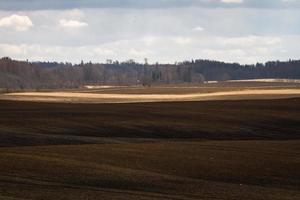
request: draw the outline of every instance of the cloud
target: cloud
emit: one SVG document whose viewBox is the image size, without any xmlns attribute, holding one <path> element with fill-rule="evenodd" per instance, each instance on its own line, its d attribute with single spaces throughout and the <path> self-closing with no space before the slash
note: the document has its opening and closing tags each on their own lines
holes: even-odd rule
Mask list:
<svg viewBox="0 0 300 200">
<path fill-rule="evenodd" d="M 284 7 L 293 8 L 300 8 L 300 2 L 297 0 L 153 0 L 149 1 L 143 0 L 86 0 L 82 1 L 78 0 L 47 0 L 43 1 L 39 0 L 11 0 L 7 1 L 0 1 L 0 10 L 55 10 L 62 9 L 85 8 L 135 8 L 139 9 L 150 8 L 154 8 L 195 7 L 223 7 L 228 8 L 235 7 L 270 8 L 280 8 Z"/>
<path fill-rule="evenodd" d="M 196 31 L 204 31 L 204 28 L 200 26 L 196 26 L 198 27 L 194 27 L 193 30 Z"/>
<path fill-rule="evenodd" d="M 249 35 L 251 36 L 238 37 L 218 38 L 218 43 L 222 45 L 229 46 L 245 46 L 243 47 L 250 46 L 262 46 L 260 45 L 267 46 L 271 46 L 280 44 L 282 41 L 283 40 L 279 37 L 275 37 L 259 36 Z"/>
<path fill-rule="evenodd" d="M 0 44 L 0 52 L 5 55 L 9 55 L 18 56 L 22 54 L 23 52 L 23 50 L 22 45 L 18 45 L 4 44 Z"/>
<path fill-rule="evenodd" d="M 114 55 L 114 51 L 112 51 L 112 50 L 99 47 L 95 47 L 94 49 L 93 47 L 93 51 L 96 55 L 103 56 L 112 56 Z M 90 51 L 90 49 L 85 49 L 88 51 Z"/>
<path fill-rule="evenodd" d="M 129 59 L 133 59 L 139 62 L 143 62 L 144 58 L 148 58 L 150 63 L 154 63 L 157 61 L 163 63 L 171 63 L 188 59 L 195 59 L 197 58 L 219 60 L 229 62 L 251 63 L 264 62 L 270 60 L 281 60 L 296 59 L 300 56 L 297 42 L 300 38 L 300 36 L 278 37 L 251 36 L 245 37 L 218 37 L 202 35 L 198 37 L 174 37 L 170 36 L 152 37 L 150 36 L 125 40 L 121 40 L 100 44 L 70 46 L 50 44 L 35 44 L 29 43 L 25 44 L 16 44 L 0 43 L 0 55 L 8 56 L 13 58 L 25 60 L 27 59 L 37 61 L 65 61 L 78 63 L 82 60 L 96 62 L 104 62 L 108 59 L 123 61 Z M 225 43 L 220 43 L 220 41 L 225 41 Z"/>
<path fill-rule="evenodd" d="M 188 37 L 175 37 L 171 39 L 177 44 L 180 45 L 187 45 L 191 43 L 192 41 L 192 39 Z"/>
<path fill-rule="evenodd" d="M 140 57 L 138 58 L 142 57 L 146 57 L 150 55 L 151 53 L 152 55 L 152 52 L 148 50 L 143 49 L 139 49 L 131 48 L 128 53 L 130 54 L 128 55 L 135 57 Z"/>
<path fill-rule="evenodd" d="M 0 41 L 3 45 L 0 49 L 0 55 L 19 59 L 80 62 L 81 61 L 105 62 L 106 59 L 121 60 L 134 59 L 139 62 L 143 62 L 144 57 L 148 58 L 150 63 L 160 62 L 164 63 L 198 58 L 220 60 L 232 62 L 251 63 L 262 62 L 268 60 L 300 59 L 300 49 L 299 45 L 300 37 L 300 13 L 295 9 L 274 9 L 237 8 L 237 4 L 228 4 L 228 7 L 215 9 L 194 7 L 161 9 L 139 9 L 109 8 L 58 10 L 22 11 L 23 12 L 0 11 L 0 18 L 16 14 L 28 16 L 34 23 L 34 28 L 20 33 L 11 28 L 0 28 Z M 219 3 L 221 0 L 205 0 Z M 243 5 L 250 2 L 245 0 Z M 252 2 L 260 2 L 257 0 L 252 0 Z M 188 2 L 186 0 L 180 2 Z"/>
<path fill-rule="evenodd" d="M 85 22 L 75 20 L 71 20 L 61 19 L 60 21 L 59 19 L 59 24 L 61 27 L 70 28 L 80 28 L 88 26 L 89 25 Z"/>
<path fill-rule="evenodd" d="M 241 0 L 221 0 L 222 3 L 242 3 L 245 1 Z"/>
<path fill-rule="evenodd" d="M 22 15 L 18 15 L 14 14 L 8 17 L 5 17 L 0 19 L 0 27 L 6 27 L 15 29 L 17 31 L 25 31 L 29 29 L 29 28 L 33 26 L 33 24 L 31 20 L 28 16 Z"/>
</svg>

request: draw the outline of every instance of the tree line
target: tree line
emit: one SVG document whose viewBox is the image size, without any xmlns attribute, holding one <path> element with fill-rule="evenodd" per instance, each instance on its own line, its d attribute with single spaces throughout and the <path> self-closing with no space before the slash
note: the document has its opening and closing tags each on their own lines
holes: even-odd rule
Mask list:
<svg viewBox="0 0 300 200">
<path fill-rule="evenodd" d="M 132 60 L 125 62 L 111 61 L 105 64 L 88 62 L 88 63 L 81 62 L 80 64 L 49 62 L 38 62 L 18 61 L 5 57 L 0 59 L 0 88 L 5 89 L 29 89 L 62 88 L 76 88 L 85 85 L 142 85 L 149 86 L 155 84 L 197 83 L 202 83 L 206 81 L 219 81 L 248 79 L 271 78 L 300 79 L 300 60 L 278 61 L 274 61 L 263 63 L 259 63 L 252 65 L 243 65 L 236 63 L 230 63 L 208 60 L 196 60 L 186 61 L 174 64 L 146 64 L 137 63 Z"/>
</svg>

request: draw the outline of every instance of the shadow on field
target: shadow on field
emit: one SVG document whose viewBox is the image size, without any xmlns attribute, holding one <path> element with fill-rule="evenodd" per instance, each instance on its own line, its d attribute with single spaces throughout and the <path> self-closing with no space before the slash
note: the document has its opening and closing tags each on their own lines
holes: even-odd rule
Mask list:
<svg viewBox="0 0 300 200">
<path fill-rule="evenodd" d="M 78 144 L 112 142 L 132 140 L 149 139 L 202 139 L 225 140 L 264 139 L 300 139 L 300 99 L 286 99 L 284 100 L 265 100 L 231 101 L 187 102 L 149 103 L 117 104 L 74 104 L 52 103 L 40 103 L 5 101 L 0 101 L 0 146 L 38 145 L 53 144 Z"/>
<path fill-rule="evenodd" d="M 128 200 L 135 199 L 144 200 L 157 199 L 196 200 L 200 199 L 287 200 L 300 200 L 300 99 L 286 99 L 281 100 L 216 101 L 204 102 L 144 103 L 126 104 L 73 104 L 0 101 L 0 199 L 17 200 L 21 199 L 46 200 L 72 200 L 121 199 Z"/>
</svg>

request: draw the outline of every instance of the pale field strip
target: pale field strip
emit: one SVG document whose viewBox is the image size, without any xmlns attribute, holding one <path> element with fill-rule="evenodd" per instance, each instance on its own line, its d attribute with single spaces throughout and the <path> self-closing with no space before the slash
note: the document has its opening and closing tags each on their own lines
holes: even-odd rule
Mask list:
<svg viewBox="0 0 300 200">
<path fill-rule="evenodd" d="M 283 98 L 287 96 L 300 97 L 300 89 L 245 89 L 247 90 L 235 91 L 226 91 L 222 92 L 202 93 L 180 94 L 109 94 L 91 93 L 69 92 L 34 92 L 12 93 L 1 95 L 0 99 L 6 99 L 30 101 L 62 102 L 91 102 L 106 103 L 113 102 L 111 103 L 132 102 L 149 102 L 172 101 L 184 101 L 211 100 L 230 99 L 230 98 L 234 99 L 238 98 L 245 99 L 252 99 L 257 96 L 258 99 L 275 96 L 275 98 Z"/>
<path fill-rule="evenodd" d="M 107 85 L 86 85 L 82 87 L 85 87 L 83 88 L 90 89 L 103 89 L 118 88 L 122 88 L 127 86 L 121 86 Z"/>
<path fill-rule="evenodd" d="M 274 83 L 300 83 L 300 79 L 247 79 L 243 80 L 229 80 L 225 82 L 259 82 Z"/>
</svg>

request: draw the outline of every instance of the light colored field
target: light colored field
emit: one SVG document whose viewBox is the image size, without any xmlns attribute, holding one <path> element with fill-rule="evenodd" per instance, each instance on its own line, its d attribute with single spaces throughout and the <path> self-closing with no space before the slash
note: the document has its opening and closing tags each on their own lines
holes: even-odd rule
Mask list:
<svg viewBox="0 0 300 200">
<path fill-rule="evenodd" d="M 192 101 L 215 100 L 226 100 L 249 99 L 276 99 L 283 98 L 300 97 L 300 88 L 290 89 L 286 89 L 247 89 L 235 91 L 223 91 L 215 92 L 197 93 L 199 92 L 184 94 L 125 94 L 113 93 L 105 94 L 107 93 L 69 92 L 34 92 L 12 93 L 1 95 L 0 99 L 10 100 L 31 101 L 54 102 L 70 102 L 83 103 L 87 102 L 92 103 L 119 103 L 142 102 L 160 102 L 171 101 L 169 102 L 178 101 Z"/>
<path fill-rule="evenodd" d="M 28 91 L 9 93 L 0 95 L 0 100 L 36 101 L 37 102 L 53 102 L 76 103 L 123 103 L 146 102 L 163 102 L 186 101 L 197 101 L 220 100 L 232 100 L 255 99 L 275 99 L 300 97 L 300 85 L 296 80 L 276 79 L 256 79 L 254 80 L 248 80 L 225 82 L 202 84 L 181 84 L 159 85 L 155 85 L 151 87 L 133 86 L 86 86 L 80 89 L 45 90 L 36 92 L 34 91 Z"/>
<path fill-rule="evenodd" d="M 114 88 L 118 88 L 123 87 L 125 86 L 120 86 L 106 85 L 85 85 L 84 88 L 89 89 L 103 89 Z"/>
<path fill-rule="evenodd" d="M 226 82 L 259 82 L 274 83 L 300 83 L 300 80 L 298 79 L 249 79 L 245 80 L 230 80 Z"/>
</svg>

